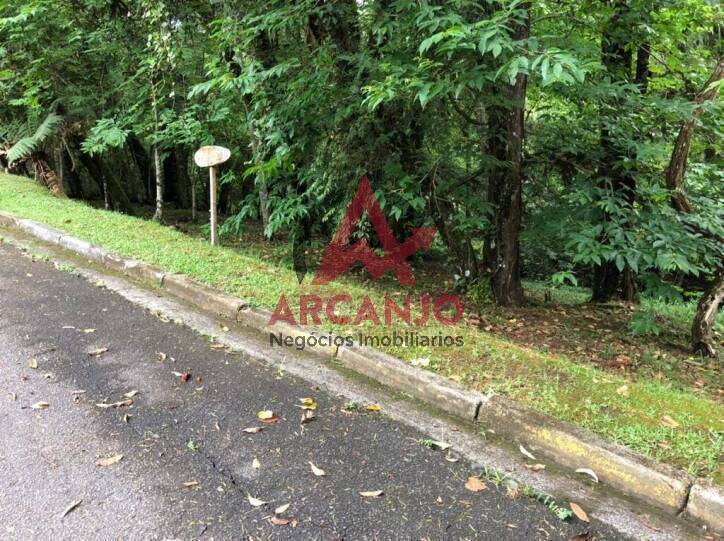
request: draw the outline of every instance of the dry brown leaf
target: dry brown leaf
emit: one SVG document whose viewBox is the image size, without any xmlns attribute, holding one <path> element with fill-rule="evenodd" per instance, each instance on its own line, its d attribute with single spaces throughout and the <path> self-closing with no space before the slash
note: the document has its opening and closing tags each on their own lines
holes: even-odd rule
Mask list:
<svg viewBox="0 0 724 541">
<path fill-rule="evenodd" d="M 248 497 L 248 500 L 250 504 L 254 507 L 259 507 L 269 503 L 260 499 L 252 497 L 249 493 Z"/>
<path fill-rule="evenodd" d="M 183 483 L 183 485 L 185 488 L 189 488 L 197 486 L 200 484 L 199 482 L 194 480 L 195 481 L 188 481 Z"/>
<path fill-rule="evenodd" d="M 359 492 L 359 495 L 363 497 L 370 498 L 377 498 L 383 495 L 384 492 L 381 490 L 378 490 L 374 491 L 365 491 Z"/>
<path fill-rule="evenodd" d="M 580 468 L 575 470 L 576 473 L 588 475 L 594 482 L 599 483 L 599 479 L 597 475 L 593 470 L 586 468 Z"/>
<path fill-rule="evenodd" d="M 110 457 L 99 459 L 96 463 L 96 465 L 104 467 L 110 466 L 119 463 L 123 457 L 123 454 L 117 454 Z"/>
<path fill-rule="evenodd" d="M 291 523 L 293 519 L 281 517 L 275 515 L 270 518 L 271 523 L 275 525 L 287 525 Z"/>
<path fill-rule="evenodd" d="M 48 409 L 51 405 L 47 402 L 39 401 L 41 402 L 37 402 L 32 405 L 31 406 L 32 409 L 41 410 Z"/>
<path fill-rule="evenodd" d="M 215 343 L 210 345 L 211 349 L 217 349 L 215 350 L 224 349 L 226 346 L 224 344 Z"/>
<path fill-rule="evenodd" d="M 576 517 L 580 520 L 589 524 L 590 520 L 587 514 L 580 505 L 574 502 L 570 502 L 570 508 Z"/>
<path fill-rule="evenodd" d="M 243 428 L 242 431 L 246 433 L 258 433 L 262 432 L 263 428 L 264 427 L 246 427 L 248 428 Z"/>
<path fill-rule="evenodd" d="M 526 449 L 523 445 L 519 445 L 519 449 L 522 454 L 528 458 L 532 460 L 537 460 L 535 456 Z"/>
<path fill-rule="evenodd" d="M 591 539 L 591 535 L 589 531 L 587 531 L 575 535 L 570 538 L 569 537 L 569 541 L 588 541 Z"/>
<path fill-rule="evenodd" d="M 630 395 L 630 391 L 628 385 L 623 384 L 625 385 L 620 386 L 616 391 L 620 396 L 628 397 Z"/>
<path fill-rule="evenodd" d="M 112 403 L 97 403 L 96 406 L 103 409 L 112 408 L 116 408 L 120 407 L 129 406 L 133 404 L 133 399 L 126 399 L 124 400 Z"/>
<path fill-rule="evenodd" d="M 667 415 L 668 416 L 663 416 L 661 419 L 661 423 L 666 426 L 672 428 L 677 428 L 681 425 L 671 417 Z"/>
<path fill-rule="evenodd" d="M 63 518 L 78 507 L 79 507 L 83 500 L 77 500 L 66 507 L 62 513 L 61 512 L 60 518 Z"/>
<path fill-rule="evenodd" d="M 157 354 L 159 362 L 163 363 L 167 360 L 167 356 L 166 354 L 162 352 L 158 352 Z"/>
<path fill-rule="evenodd" d="M 140 392 L 137 390 L 132 390 L 122 395 L 127 398 L 132 398 L 138 394 Z"/>
<path fill-rule="evenodd" d="M 543 464 L 538 463 L 534 464 L 526 464 L 526 468 L 527 468 L 532 471 L 535 472 L 541 471 L 545 469 L 545 465 Z"/>
<path fill-rule="evenodd" d="M 485 483 L 477 476 L 470 476 L 467 480 L 465 484 L 465 488 L 470 491 L 475 492 L 479 492 L 485 490 L 487 487 Z"/>
<path fill-rule="evenodd" d="M 326 474 L 325 470 L 322 469 L 318 467 L 313 463 L 310 461 L 309 463 L 312 471 L 315 476 L 325 476 Z"/>
<path fill-rule="evenodd" d="M 275 509 L 274 512 L 276 515 L 280 515 L 286 512 L 290 506 L 290 503 L 288 503 L 280 506 Z"/>
<path fill-rule="evenodd" d="M 36 359 L 30 359 L 28 364 L 29 368 L 33 369 L 37 369 L 38 367 L 38 363 Z"/>
<path fill-rule="evenodd" d="M 99 348 L 92 351 L 87 354 L 90 356 L 99 356 L 109 351 L 109 348 L 105 347 L 101 348 Z"/>
</svg>

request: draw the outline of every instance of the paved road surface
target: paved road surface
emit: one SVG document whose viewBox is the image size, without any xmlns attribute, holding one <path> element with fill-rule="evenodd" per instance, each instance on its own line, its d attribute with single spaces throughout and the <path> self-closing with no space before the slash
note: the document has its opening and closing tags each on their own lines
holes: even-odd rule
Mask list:
<svg viewBox="0 0 724 541">
<path fill-rule="evenodd" d="M 44 262 L 33 262 L 14 247 L 0 244 L 0 509 L 0 540 L 119 539 L 423 539 L 566 540 L 591 528 L 594 539 L 619 539 L 599 525 L 565 524 L 543 505 L 521 495 L 514 499 L 488 481 L 486 490 L 474 494 L 463 486 L 473 471 L 469 463 L 445 461 L 445 454 L 420 445 L 424 436 L 376 412 L 345 411 L 343 398 L 328 395 L 306 383 L 246 357 L 211 348 L 207 340 L 188 329 L 159 319 L 111 292 Z M 301 427 L 299 398 L 314 397 L 318 405 L 317 419 Z M 270 408 L 282 418 L 275 424 L 261 425 L 256 412 Z M 95 404 L 123 401 L 125 393 L 136 390 L 132 405 L 103 409 Z M 288 524 L 272 524 L 273 509 L 289 503 L 283 517 L 295 519 Z M 123 454 L 117 465 L 98 466 L 98 460 Z M 359 491 L 385 491 L 380 498 L 362 498 Z M 314 476 L 309 461 L 326 471 L 326 476 Z M 261 433 L 244 433 L 242 427 L 265 426 Z M 253 507 L 249 495 L 271 503 Z M 48 409 L 31 409 L 38 401 L 49 403 Z M 79 500 L 80 504 L 63 518 L 62 512 Z M 191 374 L 187 383 L 173 372 Z M 88 353 L 105 348 L 109 351 L 93 357 Z"/>
</svg>

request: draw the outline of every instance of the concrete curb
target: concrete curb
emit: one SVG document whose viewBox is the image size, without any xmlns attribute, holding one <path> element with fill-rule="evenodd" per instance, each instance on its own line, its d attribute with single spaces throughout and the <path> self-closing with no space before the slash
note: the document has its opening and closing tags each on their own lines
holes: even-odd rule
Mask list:
<svg viewBox="0 0 724 541">
<path fill-rule="evenodd" d="M 686 508 L 686 514 L 695 519 L 705 523 L 718 532 L 724 532 L 724 488 L 701 481 L 697 481 L 691 489 L 688 502 Z"/>
<path fill-rule="evenodd" d="M 490 396 L 472 392 L 439 375 L 413 367 L 401 360 L 376 350 L 358 345 L 348 346 L 306 346 L 327 358 L 334 358 L 344 367 L 416 398 L 436 408 L 469 421 L 473 420 L 483 423 L 507 439 L 523 443 L 532 451 L 541 454 L 566 469 L 589 468 L 596 472 L 602 482 L 627 495 L 675 514 L 683 512 L 719 531 L 724 531 L 724 493 L 722 488 L 694 480 L 686 473 L 635 453 L 621 446 L 608 442 L 589 432 L 523 407 L 519 404 L 499 396 Z M 155 285 L 203 310 L 219 314 L 269 335 L 278 334 L 294 337 L 335 336 L 325 332 L 307 330 L 281 322 L 269 327 L 270 311 L 251 306 L 249 302 L 217 291 L 180 274 L 166 273 L 148 264 L 123 257 L 34 221 L 18 219 L 12 215 L 0 211 L 0 225 L 18 229 L 144 282 Z"/>
<path fill-rule="evenodd" d="M 529 451 L 542 455 L 573 471 L 580 468 L 592 469 L 602 482 L 623 493 L 675 514 L 684 508 L 693 480 L 689 475 L 672 467 L 635 453 L 624 447 L 604 440 L 590 432 L 556 420 L 526 408 L 515 402 L 500 396 L 493 396 L 480 407 L 477 420 L 493 428 L 496 433 L 524 444 Z"/>
</svg>

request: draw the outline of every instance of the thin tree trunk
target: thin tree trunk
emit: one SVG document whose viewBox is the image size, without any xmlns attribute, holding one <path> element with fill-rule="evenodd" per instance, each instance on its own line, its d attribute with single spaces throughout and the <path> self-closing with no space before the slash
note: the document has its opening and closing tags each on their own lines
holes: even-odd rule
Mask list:
<svg viewBox="0 0 724 541">
<path fill-rule="evenodd" d="M 519 74 L 514 84 L 506 89 L 508 99 L 514 104 L 503 114 L 499 112 L 491 114 L 492 125 L 497 129 L 503 128 L 501 120 L 505 120 L 505 148 L 494 143 L 498 156 L 509 165 L 505 171 L 499 170 L 493 174 L 488 193 L 489 201 L 495 210 L 493 223 L 494 231 L 488 240 L 486 247 L 486 263 L 492 273 L 491 278 L 491 286 L 494 298 L 499 305 L 516 306 L 523 304 L 523 292 L 520 271 L 520 232 L 522 217 L 522 152 L 524 137 L 524 119 L 527 79 L 526 74 Z M 524 3 L 523 7 L 527 12 L 525 22 L 515 28 L 515 40 L 525 40 L 530 34 L 530 5 Z"/>
<path fill-rule="evenodd" d="M 724 77 L 724 57 L 717 62 L 710 78 L 695 99 L 697 106 L 691 118 L 685 121 L 681 128 L 672 152 L 670 163 L 664 174 L 667 188 L 671 191 L 671 206 L 680 213 L 691 213 L 695 211 L 687 197 L 684 186 L 684 178 L 691 142 L 696 124 L 702 112 L 701 104 L 716 97 L 717 88 L 712 85 Z M 721 264 L 716 273 L 712 284 L 699 301 L 696 314 L 692 325 L 691 338 L 693 351 L 708 356 L 714 356 L 716 352 L 712 331 L 718 308 L 724 297 L 724 270 Z"/>
<path fill-rule="evenodd" d="M 155 173 L 156 197 L 156 209 L 153 218 L 154 221 L 161 222 L 163 218 L 164 194 L 163 195 L 164 183 L 164 178 L 162 162 L 160 156 L 160 152 L 158 147 L 158 143 L 155 143 L 153 149 Z"/>
<path fill-rule="evenodd" d="M 666 187 L 671 191 L 671 204 L 678 212 L 690 213 L 694 210 L 685 193 L 684 184 L 684 176 L 693 134 L 698 120 L 702 113 L 701 104 L 714 98 L 717 92 L 717 88 L 711 86 L 724 77 L 724 57 L 717 62 L 712 75 L 705 85 L 703 90 L 698 94 L 695 100 L 697 106 L 691 118 L 685 121 L 680 130 L 674 147 L 669 165 L 665 172 Z"/>
<path fill-rule="evenodd" d="M 691 338 L 693 351 L 709 357 L 714 357 L 716 353 L 713 336 L 713 329 L 717 313 L 720 305 L 724 299 L 724 273 L 720 270 L 711 285 L 699 301 L 696 314 L 692 325 Z"/>
</svg>

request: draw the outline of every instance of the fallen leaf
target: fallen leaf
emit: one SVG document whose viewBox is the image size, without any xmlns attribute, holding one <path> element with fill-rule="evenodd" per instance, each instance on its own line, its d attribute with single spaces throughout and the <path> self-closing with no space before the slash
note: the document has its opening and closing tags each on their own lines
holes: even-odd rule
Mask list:
<svg viewBox="0 0 724 541">
<path fill-rule="evenodd" d="M 569 537 L 569 541 L 588 541 L 591 539 L 591 535 L 589 531 L 587 531 L 575 535 L 570 538 Z"/>
<path fill-rule="evenodd" d="M 381 490 L 378 490 L 374 491 L 365 491 L 359 492 L 359 495 L 363 497 L 370 498 L 377 498 L 383 495 L 383 491 Z"/>
<path fill-rule="evenodd" d="M 137 390 L 132 390 L 122 395 L 127 398 L 132 398 L 138 394 L 140 392 Z"/>
<path fill-rule="evenodd" d="M 308 423 L 315 419 L 316 417 L 313 411 L 307 410 L 303 412 L 301 417 L 300 424 L 303 425 Z"/>
<path fill-rule="evenodd" d="M 184 382 L 188 382 L 191 376 L 192 375 L 188 372 L 183 372 L 180 377 Z"/>
<path fill-rule="evenodd" d="M 580 468 L 575 470 L 576 473 L 588 475 L 590 477 L 597 483 L 599 483 L 599 479 L 597 475 L 593 470 L 586 468 Z"/>
<path fill-rule="evenodd" d="M 365 406 L 365 410 L 372 412 L 378 412 L 382 410 L 381 406 L 380 406 L 377 404 L 368 404 Z"/>
<path fill-rule="evenodd" d="M 536 472 L 541 471 L 545 469 L 545 465 L 543 464 L 538 463 L 534 464 L 526 464 L 525 467 L 534 472 Z"/>
<path fill-rule="evenodd" d="M 250 504 L 254 507 L 259 507 L 264 505 L 268 503 L 268 502 L 252 497 L 249 493 L 248 498 L 248 500 Z"/>
<path fill-rule="evenodd" d="M 667 415 L 668 416 L 663 416 L 661 419 L 661 423 L 666 426 L 672 428 L 677 428 L 681 425 L 671 417 Z"/>
<path fill-rule="evenodd" d="M 459 457 L 453 455 L 449 453 L 445 456 L 445 460 L 452 463 L 455 463 L 459 461 Z"/>
<path fill-rule="evenodd" d="M 255 469 L 259 469 L 261 466 L 260 461 L 255 457 L 252 462 L 252 467 Z"/>
<path fill-rule="evenodd" d="M 305 410 L 316 410 L 317 406 L 317 405 L 313 398 L 303 398 L 299 399 L 302 404 L 297 406 Z"/>
<path fill-rule="evenodd" d="M 130 414 L 126 413 L 123 415 L 123 419 L 124 423 L 128 423 L 130 419 L 132 416 Z"/>
<path fill-rule="evenodd" d="M 200 484 L 199 482 L 194 480 L 195 481 L 188 481 L 183 483 L 183 485 L 185 488 L 189 488 L 197 486 Z"/>
<path fill-rule="evenodd" d="M 532 460 L 537 460 L 535 456 L 526 449 L 523 445 L 519 445 L 519 449 L 522 454 L 528 458 Z"/>
<path fill-rule="evenodd" d="M 266 420 L 270 419 L 274 417 L 274 415 L 273 411 L 269 410 L 262 410 L 258 412 L 257 417 L 261 420 Z"/>
<path fill-rule="evenodd" d="M 590 520 L 587 514 L 581 507 L 581 506 L 574 502 L 570 502 L 570 508 L 576 517 L 580 520 L 589 524 Z"/>
<path fill-rule="evenodd" d="M 429 444 L 430 446 L 439 448 L 439 449 L 444 451 L 451 447 L 451 444 L 445 442 L 439 441 L 430 441 Z"/>
<path fill-rule="evenodd" d="M 125 400 L 112 403 L 97 403 L 96 406 L 103 409 L 112 408 L 116 408 L 120 407 L 129 406 L 133 404 L 133 399 L 127 399 Z"/>
<path fill-rule="evenodd" d="M 123 454 L 117 454 L 110 457 L 99 459 L 96 463 L 96 465 L 104 467 L 110 466 L 119 463 L 123 457 Z"/>
<path fill-rule="evenodd" d="M 485 483 L 479 477 L 475 476 L 470 476 L 467 480 L 465 484 L 465 488 L 470 491 L 475 492 L 479 492 L 485 490 L 487 487 Z"/>
<path fill-rule="evenodd" d="M 243 428 L 242 431 L 246 433 L 258 433 L 262 432 L 263 428 L 264 427 L 246 427 L 248 428 Z"/>
<path fill-rule="evenodd" d="M 44 409 L 48 409 L 50 406 L 50 404 L 46 402 L 37 402 L 32 405 L 31 406 L 32 409 L 42 410 Z"/>
<path fill-rule="evenodd" d="M 222 332 L 229 332 L 229 327 L 225 325 L 221 324 L 220 323 L 219 327 Z"/>
<path fill-rule="evenodd" d="M 86 328 L 88 329 L 83 329 L 82 333 L 88 334 L 96 332 L 96 329 L 92 328 Z"/>
<path fill-rule="evenodd" d="M 628 397 L 630 395 L 630 391 L 628 385 L 623 384 L 625 385 L 620 386 L 616 391 L 620 396 Z"/>
<path fill-rule="evenodd" d="M 99 356 L 109 351 L 109 348 L 105 347 L 103 348 L 99 348 L 92 351 L 87 354 L 90 356 Z"/>
<path fill-rule="evenodd" d="M 66 507 L 59 517 L 63 518 L 64 517 L 74 510 L 78 507 L 79 507 L 83 500 L 77 500 Z"/>
<path fill-rule="evenodd" d="M 325 476 L 326 474 L 325 470 L 322 469 L 318 467 L 310 461 L 309 463 L 312 471 L 315 476 Z"/>
<path fill-rule="evenodd" d="M 29 368 L 33 369 L 37 369 L 38 367 L 38 363 L 36 359 L 30 359 L 29 363 L 28 364 Z"/>
<path fill-rule="evenodd" d="M 294 519 L 281 517 L 275 515 L 270 518 L 271 523 L 275 525 L 288 525 Z"/>
<path fill-rule="evenodd" d="M 284 504 L 278 507 L 274 510 L 274 513 L 278 515 L 282 514 L 287 511 L 290 506 L 290 503 L 286 503 L 288 504 Z"/>
<path fill-rule="evenodd" d="M 163 363 L 167 360 L 167 356 L 166 354 L 162 352 L 158 352 L 157 354 L 159 362 Z"/>
</svg>

